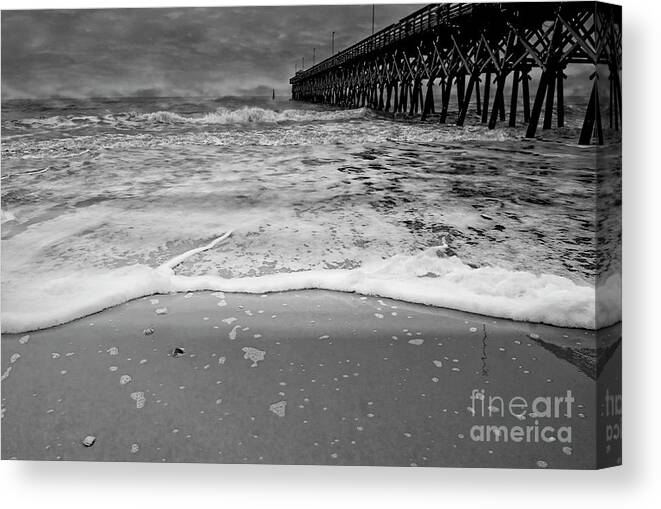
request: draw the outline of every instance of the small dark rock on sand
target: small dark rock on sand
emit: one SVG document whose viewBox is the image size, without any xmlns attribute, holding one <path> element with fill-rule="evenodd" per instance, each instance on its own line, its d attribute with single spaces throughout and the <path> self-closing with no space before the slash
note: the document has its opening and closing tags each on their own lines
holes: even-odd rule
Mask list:
<svg viewBox="0 0 661 509">
<path fill-rule="evenodd" d="M 185 350 L 183 348 L 179 347 L 175 347 L 171 352 L 171 354 L 170 355 L 175 358 L 181 356 L 185 354 Z"/>
</svg>

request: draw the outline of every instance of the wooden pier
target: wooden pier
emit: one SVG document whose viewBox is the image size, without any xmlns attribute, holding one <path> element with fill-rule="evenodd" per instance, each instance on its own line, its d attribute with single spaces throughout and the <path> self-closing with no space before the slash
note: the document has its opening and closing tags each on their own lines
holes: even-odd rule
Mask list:
<svg viewBox="0 0 661 509">
<path fill-rule="evenodd" d="M 609 127 L 617 131 L 621 124 L 621 74 L 622 56 L 621 7 L 597 2 L 529 3 L 431 4 L 306 70 L 299 71 L 290 79 L 293 100 L 322 103 L 350 108 L 367 107 L 381 111 L 418 116 L 423 120 L 432 117 L 445 124 L 450 111 L 456 110 L 455 125 L 463 126 L 472 107 L 480 120 L 491 129 L 505 121 L 509 127 L 516 127 L 520 98 L 524 121 L 527 125 L 526 137 L 535 137 L 541 119 L 543 129 L 558 127 L 564 127 L 565 113 L 564 83 L 566 67 L 571 64 L 591 65 L 589 96 L 585 98 L 586 109 L 579 139 L 579 144 L 604 143 L 601 95 L 608 94 Z M 440 112 L 436 109 L 434 93 L 440 94 Z M 454 87 L 456 104 L 450 104 Z M 509 108 L 505 103 L 509 92 Z"/>
</svg>

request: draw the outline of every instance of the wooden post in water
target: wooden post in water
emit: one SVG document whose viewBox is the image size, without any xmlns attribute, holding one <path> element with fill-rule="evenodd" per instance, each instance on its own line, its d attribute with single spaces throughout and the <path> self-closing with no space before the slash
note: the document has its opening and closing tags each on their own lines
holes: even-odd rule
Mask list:
<svg viewBox="0 0 661 509">
<path fill-rule="evenodd" d="M 594 77 L 592 91 L 590 97 L 579 139 L 579 145 L 590 145 L 596 124 L 598 143 L 603 145 L 603 132 L 601 122 L 601 115 L 600 110 L 597 77 L 595 73 Z"/>
<path fill-rule="evenodd" d="M 425 97 L 423 110 L 421 120 L 426 120 L 427 116 L 432 112 L 434 99 L 433 96 L 433 91 L 434 77 L 432 76 L 428 81 L 427 86 L 426 97 Z"/>
<path fill-rule="evenodd" d="M 530 117 L 526 134 L 527 139 L 535 137 L 536 130 L 540 117 L 548 82 L 548 71 L 543 71 L 541 75 L 533 106 Z"/>
<path fill-rule="evenodd" d="M 560 40 L 562 33 L 562 24 L 559 15 L 555 18 L 552 37 L 548 48 L 547 49 L 545 62 L 539 84 L 526 134 L 526 137 L 531 138 L 535 137 L 537 127 L 546 94 L 551 95 L 550 99 L 547 99 L 544 126 L 548 124 L 550 128 L 553 101 L 555 72 L 555 68 L 558 63 L 556 54 L 560 45 Z"/>
<path fill-rule="evenodd" d="M 556 91 L 557 99 L 557 127 L 560 128 L 564 127 L 564 80 L 566 77 L 562 68 L 559 68 L 557 75 L 557 93 Z"/>
<path fill-rule="evenodd" d="M 554 83 L 558 72 L 554 69 L 549 69 L 548 74 L 548 78 L 546 94 L 546 101 L 543 125 L 543 129 L 550 129 L 552 126 L 552 120 L 554 97 L 555 90 Z"/>
<path fill-rule="evenodd" d="M 488 126 L 489 129 L 494 129 L 499 115 L 504 109 L 504 87 L 507 74 L 504 70 L 498 75 L 497 82 L 497 86 L 491 113 Z"/>
<path fill-rule="evenodd" d="M 478 74 L 475 85 L 476 103 L 476 111 L 477 115 L 481 115 L 482 108 L 480 94 L 480 83 L 481 79 L 479 74 Z"/>
<path fill-rule="evenodd" d="M 484 94 L 481 123 L 486 123 L 488 119 L 489 97 L 490 93 L 491 75 L 491 71 L 487 71 L 485 79 L 484 88 Z"/>
<path fill-rule="evenodd" d="M 460 112 L 464 102 L 465 88 L 465 76 L 463 72 L 457 76 L 456 81 L 457 98 L 458 104 L 458 109 Z"/>
<path fill-rule="evenodd" d="M 613 130 L 614 124 L 614 86 L 612 72 L 609 76 L 609 128 Z"/>
<path fill-rule="evenodd" d="M 447 116 L 453 80 L 451 76 L 446 76 L 443 86 L 442 101 L 442 109 L 440 114 L 439 123 L 445 123 Z"/>
<path fill-rule="evenodd" d="M 388 112 L 390 111 L 391 99 L 393 85 L 390 81 L 386 86 L 386 96 L 385 111 Z"/>
<path fill-rule="evenodd" d="M 393 87 L 393 114 L 395 114 L 399 113 L 399 90 L 401 87 L 401 82 L 396 82 L 396 83 Z"/>
<path fill-rule="evenodd" d="M 467 113 L 470 106 L 470 102 L 472 94 L 473 88 L 478 79 L 478 75 L 474 73 L 470 76 L 463 103 L 460 108 L 459 115 L 457 119 L 456 126 L 463 126 L 464 124 Z M 478 99 L 478 105 L 479 103 L 479 97 Z"/>
<path fill-rule="evenodd" d="M 527 123 L 530 121 L 530 105 L 529 86 L 529 82 L 531 79 L 528 73 L 529 71 L 527 68 L 522 75 L 522 95 L 524 114 L 524 122 Z"/>
<path fill-rule="evenodd" d="M 518 86 L 520 78 L 520 73 L 519 69 L 516 69 L 513 75 L 510 106 L 510 110 L 509 127 L 516 127 L 517 106 L 518 96 Z"/>
</svg>

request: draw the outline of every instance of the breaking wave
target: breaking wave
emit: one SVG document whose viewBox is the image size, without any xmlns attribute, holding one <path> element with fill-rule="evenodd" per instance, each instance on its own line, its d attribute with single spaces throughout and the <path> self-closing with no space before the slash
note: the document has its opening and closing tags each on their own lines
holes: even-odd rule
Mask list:
<svg viewBox="0 0 661 509">
<path fill-rule="evenodd" d="M 281 111 L 246 106 L 239 109 L 220 108 L 214 112 L 200 116 L 184 116 L 168 111 L 161 111 L 139 115 L 140 120 L 148 122 L 173 123 L 218 124 L 224 125 L 233 124 L 299 122 L 322 121 L 340 121 L 364 118 L 368 115 L 368 110 L 364 108 L 332 111 L 320 111 L 293 109 L 289 109 Z"/>
<path fill-rule="evenodd" d="M 293 109 L 275 110 L 258 107 L 245 106 L 237 109 L 221 107 L 214 111 L 203 114 L 189 116 L 170 111 L 159 111 L 146 113 L 126 112 L 98 116 L 94 115 L 60 115 L 43 118 L 28 118 L 12 121 L 12 125 L 31 128 L 54 129 L 84 127 L 93 125 L 128 126 L 137 126 L 143 124 L 177 124 L 222 125 L 275 124 L 287 123 L 343 121 L 366 118 L 373 114 L 366 108 L 343 110 L 321 111 L 305 109 Z"/>
<path fill-rule="evenodd" d="M 597 307 L 595 287 L 580 285 L 562 276 L 508 270 L 496 267 L 471 267 L 455 256 L 446 256 L 446 245 L 428 248 L 413 255 L 397 255 L 387 259 L 366 263 L 357 269 L 333 269 L 281 273 L 254 277 L 226 278 L 211 275 L 185 276 L 175 274 L 175 268 L 189 257 L 212 248 L 229 237 L 230 231 L 207 245 L 188 251 L 155 268 L 139 264 L 101 272 L 77 273 L 35 283 L 33 288 L 23 287 L 2 310 L 2 331 L 8 333 L 26 332 L 65 323 L 138 298 L 154 294 L 208 290 L 229 292 L 262 293 L 314 289 L 359 293 L 515 320 L 578 328 L 593 329 L 613 324 L 621 319 L 619 300 L 621 281 L 618 275 L 611 276 L 599 289 L 601 299 Z"/>
</svg>

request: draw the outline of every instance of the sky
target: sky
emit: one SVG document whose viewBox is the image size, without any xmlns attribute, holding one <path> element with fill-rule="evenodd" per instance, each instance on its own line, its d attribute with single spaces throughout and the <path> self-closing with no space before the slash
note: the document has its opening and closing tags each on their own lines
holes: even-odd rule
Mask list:
<svg viewBox="0 0 661 509">
<path fill-rule="evenodd" d="M 313 48 L 317 49 L 316 63 L 331 55 L 331 32 L 335 31 L 335 51 L 342 50 L 372 33 L 372 4 L 364 5 L 135 9 L 2 11 L 1 34 L 2 99 L 64 97 L 268 95 L 274 89 L 281 94 L 289 93 L 289 79 L 304 56 L 306 68 L 312 63 Z M 423 5 L 375 5 L 375 23 L 376 31 L 398 20 Z"/>
</svg>

